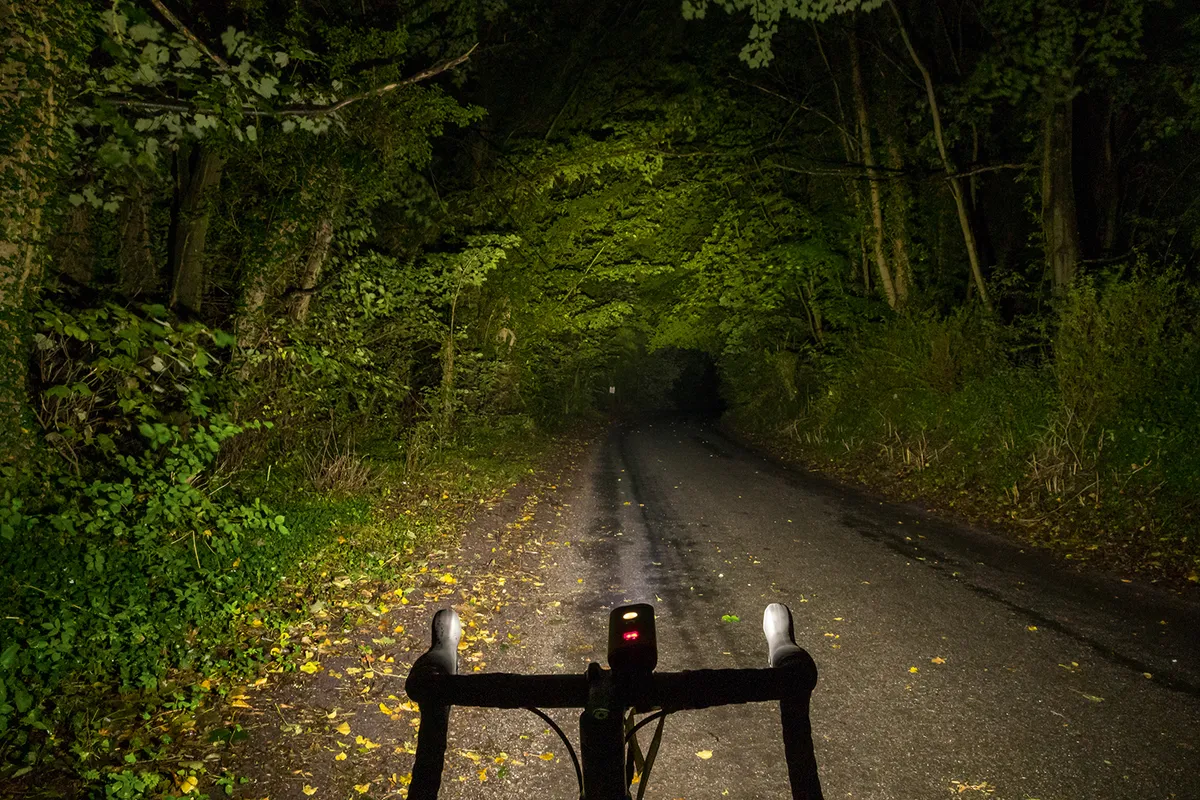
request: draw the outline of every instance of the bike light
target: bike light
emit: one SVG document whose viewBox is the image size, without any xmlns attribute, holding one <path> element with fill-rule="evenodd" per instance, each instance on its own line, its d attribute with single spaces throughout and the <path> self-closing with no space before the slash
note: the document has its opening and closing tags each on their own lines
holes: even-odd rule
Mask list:
<svg viewBox="0 0 1200 800">
<path fill-rule="evenodd" d="M 657 663 L 657 651 L 653 607 L 648 604 L 634 604 L 615 608 L 610 612 L 608 658 L 609 666 L 616 672 L 652 671 Z"/>
</svg>

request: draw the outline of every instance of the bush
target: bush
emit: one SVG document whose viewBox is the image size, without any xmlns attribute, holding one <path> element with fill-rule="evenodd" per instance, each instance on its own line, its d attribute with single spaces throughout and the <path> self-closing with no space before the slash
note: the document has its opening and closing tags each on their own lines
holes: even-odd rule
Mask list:
<svg viewBox="0 0 1200 800">
<path fill-rule="evenodd" d="M 1106 549 L 1129 565 L 1182 568 L 1195 575 L 1196 542 L 1188 540 L 1200 510 L 1200 383 L 1200 344 L 1195 333 L 1200 305 L 1195 292 L 1171 272 L 1153 274 L 1143 262 L 1124 275 L 1081 281 L 1062 298 L 1050 338 L 967 310 L 945 317 L 914 313 L 843 333 L 830 351 L 798 364 L 786 363 L 778 353 L 735 366 L 739 389 L 738 419 L 766 420 L 773 431 L 787 430 L 811 459 L 848 465 L 866 474 L 901 482 L 908 490 L 965 503 L 980 512 L 1023 519 L 1044 538 L 1088 550 Z M 1029 339 L 1043 342 L 1044 364 L 1027 358 Z"/>
<path fill-rule="evenodd" d="M 9 491 L 0 505 L 0 585 L 8 602 L 0 629 L 0 743 L 24 740 L 29 729 L 53 726 L 53 699 L 71 679 L 129 687 L 154 687 L 168 668 L 193 666 L 196 640 L 226 631 L 236 611 L 221 599 L 232 587 L 262 584 L 261 560 L 245 556 L 247 544 L 288 535 L 283 520 L 257 501 L 244 502 L 210 485 L 211 467 L 223 443 L 257 423 L 237 425 L 211 408 L 216 401 L 211 366 L 218 362 L 207 347 L 228 345 L 228 337 L 197 324 L 172 324 L 161 307 L 145 306 L 139 314 L 113 305 L 74 313 L 49 303 L 38 315 L 39 414 L 48 452 L 6 475 L 9 484 L 23 488 L 19 496 Z"/>
</svg>

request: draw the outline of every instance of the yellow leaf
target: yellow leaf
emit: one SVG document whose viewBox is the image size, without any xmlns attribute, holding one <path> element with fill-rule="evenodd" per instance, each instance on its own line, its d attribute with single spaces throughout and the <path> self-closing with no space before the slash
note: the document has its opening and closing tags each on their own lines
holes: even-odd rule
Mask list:
<svg viewBox="0 0 1200 800">
<path fill-rule="evenodd" d="M 378 705 L 379 710 L 386 715 L 391 715 L 393 712 L 387 705 L 381 702 Z"/>
<path fill-rule="evenodd" d="M 450 585 L 457 583 L 457 581 L 451 573 L 443 574 L 439 580 L 443 583 Z"/>
<path fill-rule="evenodd" d="M 936 664 L 942 664 L 946 663 L 946 660 L 939 656 L 931 659 L 931 663 Z"/>
<path fill-rule="evenodd" d="M 193 776 L 187 776 L 180 781 L 180 789 L 182 793 L 187 794 L 193 792 L 197 787 L 198 780 Z"/>
<path fill-rule="evenodd" d="M 1038 630 L 1037 626 L 1031 625 L 1027 627 L 1027 631 L 1034 632 Z"/>
<path fill-rule="evenodd" d="M 695 753 L 695 755 L 700 759 L 705 760 L 711 759 L 713 754 L 711 750 L 702 750 Z"/>
<path fill-rule="evenodd" d="M 347 756 L 344 752 L 339 752 L 335 757 L 335 761 L 341 761 L 346 760 Z"/>
<path fill-rule="evenodd" d="M 249 624 L 253 627 L 257 628 L 262 627 L 264 623 L 261 619 L 255 619 Z"/>
<path fill-rule="evenodd" d="M 918 673 L 919 671 L 917 667 L 913 666 L 909 668 L 909 672 L 912 673 Z"/>
<path fill-rule="evenodd" d="M 311 786 L 306 784 L 303 789 L 304 794 L 310 796 L 314 794 L 318 791 L 317 788 Z"/>
<path fill-rule="evenodd" d="M 253 707 L 244 700 L 245 699 L 239 698 L 235 698 L 231 703 L 232 706 L 238 708 L 244 708 L 248 709 Z"/>
<path fill-rule="evenodd" d="M 370 790 L 370 784 L 368 783 L 366 784 L 361 784 L 355 785 L 355 789 L 358 793 L 363 794 Z"/>
<path fill-rule="evenodd" d="M 477 773 L 479 781 L 484 783 L 488 779 L 487 770 L 483 769 Z"/>
<path fill-rule="evenodd" d="M 351 729 L 347 722 L 343 722 L 334 729 L 340 734 L 345 735 L 349 735 Z"/>
<path fill-rule="evenodd" d="M 550 761 L 554 759 L 554 754 L 549 752 L 538 755 L 541 760 L 546 761 Z"/>
<path fill-rule="evenodd" d="M 299 668 L 300 670 L 308 674 L 314 674 L 321 669 L 320 663 L 313 661 L 302 664 Z"/>
</svg>

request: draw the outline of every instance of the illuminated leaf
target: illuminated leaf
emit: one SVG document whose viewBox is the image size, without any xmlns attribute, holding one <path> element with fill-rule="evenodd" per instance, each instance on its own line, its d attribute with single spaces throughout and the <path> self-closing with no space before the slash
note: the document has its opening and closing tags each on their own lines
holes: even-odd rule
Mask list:
<svg viewBox="0 0 1200 800">
<path fill-rule="evenodd" d="M 707 760 L 712 758 L 713 754 L 711 750 L 700 750 L 702 751 L 697 751 L 695 755 L 699 758 L 703 760 Z"/>
</svg>

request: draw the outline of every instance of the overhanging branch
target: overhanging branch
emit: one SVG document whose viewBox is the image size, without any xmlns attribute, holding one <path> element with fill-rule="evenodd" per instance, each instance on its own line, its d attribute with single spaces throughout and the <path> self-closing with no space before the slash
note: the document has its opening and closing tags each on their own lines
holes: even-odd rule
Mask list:
<svg viewBox="0 0 1200 800">
<path fill-rule="evenodd" d="M 172 25 L 196 47 L 223 70 L 230 70 L 230 65 L 214 52 L 185 25 L 159 0 L 151 0 L 151 2 L 167 21 Z"/>
<path fill-rule="evenodd" d="M 363 92 L 326 105 L 294 104 L 273 108 L 244 103 L 241 110 L 245 114 L 255 117 L 277 118 L 292 117 L 321 117 L 341 110 L 354 103 L 389 93 L 399 88 L 421 82 L 453 69 L 467 61 L 477 47 L 477 43 L 464 53 L 452 59 L 447 60 L 400 80 L 375 87 Z M 192 112 L 202 109 L 193 103 L 167 100 L 162 101 L 123 97 L 110 97 L 102 99 L 121 107 L 157 112 L 173 111 L 178 112 Z"/>
</svg>

